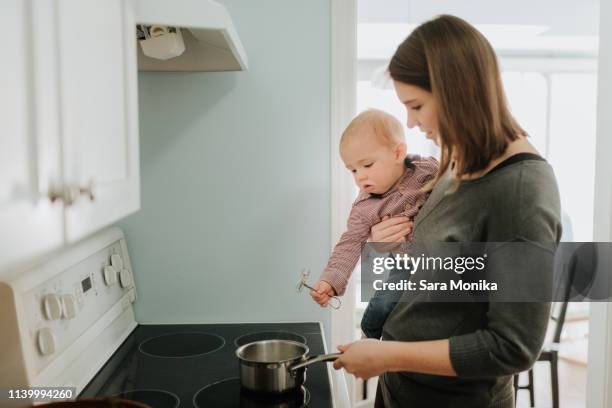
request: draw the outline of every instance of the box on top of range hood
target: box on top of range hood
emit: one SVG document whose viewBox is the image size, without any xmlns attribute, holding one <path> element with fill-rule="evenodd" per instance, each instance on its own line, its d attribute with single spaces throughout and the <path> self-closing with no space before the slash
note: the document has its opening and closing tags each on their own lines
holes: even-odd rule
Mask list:
<svg viewBox="0 0 612 408">
<path fill-rule="evenodd" d="M 143 53 L 142 48 L 138 46 L 138 70 L 145 71 L 238 71 L 247 69 L 248 63 L 246 54 L 231 18 L 225 7 L 211 0 L 179 0 L 170 2 L 162 0 L 133 0 L 135 23 L 149 26 L 154 25 L 180 28 L 185 47 L 185 51 L 181 55 L 165 60 L 148 57 Z"/>
</svg>

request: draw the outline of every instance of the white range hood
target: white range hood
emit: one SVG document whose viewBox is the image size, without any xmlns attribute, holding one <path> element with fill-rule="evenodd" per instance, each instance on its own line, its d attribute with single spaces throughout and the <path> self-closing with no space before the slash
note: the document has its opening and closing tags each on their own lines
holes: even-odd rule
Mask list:
<svg viewBox="0 0 612 408">
<path fill-rule="evenodd" d="M 166 60 L 151 58 L 145 55 L 139 45 L 138 50 L 138 70 L 143 71 L 235 71 L 246 70 L 248 62 L 246 54 L 230 17 L 225 7 L 211 0 L 131 0 L 134 6 L 135 20 L 137 24 L 150 25 L 160 25 L 181 28 L 185 49 L 182 55 Z"/>
</svg>

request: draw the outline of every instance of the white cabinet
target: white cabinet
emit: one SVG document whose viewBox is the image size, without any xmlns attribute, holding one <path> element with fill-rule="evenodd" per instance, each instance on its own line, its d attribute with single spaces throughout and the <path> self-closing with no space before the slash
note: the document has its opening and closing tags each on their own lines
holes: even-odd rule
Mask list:
<svg viewBox="0 0 612 408">
<path fill-rule="evenodd" d="M 53 73 L 39 71 L 35 77 L 33 70 L 34 51 L 30 35 L 31 10 L 30 3 L 22 0 L 6 0 L 1 3 L 0 22 L 11 38 L 3 43 L 0 85 L 3 94 L 0 101 L 0 267 L 10 264 L 32 253 L 38 253 L 61 245 L 63 240 L 63 207 L 46 199 L 46 190 L 50 182 L 59 182 L 60 168 L 58 149 L 59 145 L 58 118 L 51 100 L 47 100 L 46 109 L 38 109 L 38 103 L 48 98 L 53 84 L 48 88 L 37 94 L 35 87 L 35 81 Z"/>
<path fill-rule="evenodd" d="M 140 208 L 139 181 L 136 46 L 134 35 L 135 26 L 129 2 L 121 0 L 8 0 L 2 2 L 0 20 L 11 35 L 3 47 L 3 62 L 0 68 L 0 85 L 4 95 L 0 100 L 0 243 L 0 270 L 9 265 L 76 240 L 115 221 Z"/>
<path fill-rule="evenodd" d="M 109 224 L 139 208 L 139 165 L 138 160 L 137 79 L 135 25 L 129 2 L 121 0 L 59 0 L 58 5 L 58 43 L 63 153 L 62 165 L 65 184 L 82 193 L 81 198 L 66 208 L 66 236 L 69 241 L 74 241 L 101 227 Z M 93 185 L 93 202 L 87 198 Z"/>
</svg>

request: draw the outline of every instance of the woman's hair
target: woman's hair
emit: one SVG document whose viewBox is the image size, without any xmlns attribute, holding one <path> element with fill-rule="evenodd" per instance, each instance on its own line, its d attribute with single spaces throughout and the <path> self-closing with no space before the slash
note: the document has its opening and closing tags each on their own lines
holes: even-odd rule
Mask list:
<svg viewBox="0 0 612 408">
<path fill-rule="evenodd" d="M 357 115 L 349 124 L 342 134 L 340 142 L 340 146 L 355 137 L 366 135 L 370 135 L 376 138 L 382 144 L 392 148 L 405 141 L 404 129 L 402 124 L 393 116 L 381 110 L 370 108 Z"/>
<path fill-rule="evenodd" d="M 519 135 L 528 136 L 511 115 L 506 99 L 496 56 L 491 46 L 484 36 L 470 24 L 456 16 L 442 15 L 417 27 L 399 46 L 389 64 L 389 74 L 393 80 L 416 86 L 432 93 L 437 105 L 441 154 L 439 171 L 433 183 L 437 182 L 450 165 L 451 157 L 454 161 L 454 172 L 458 176 L 479 171 L 487 167 L 491 160 L 502 155 L 510 141 L 516 140 Z"/>
</svg>

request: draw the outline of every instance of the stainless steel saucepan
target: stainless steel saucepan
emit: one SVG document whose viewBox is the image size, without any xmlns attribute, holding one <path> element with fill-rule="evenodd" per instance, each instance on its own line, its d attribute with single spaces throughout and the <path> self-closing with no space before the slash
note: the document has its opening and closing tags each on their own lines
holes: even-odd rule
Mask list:
<svg viewBox="0 0 612 408">
<path fill-rule="evenodd" d="M 342 353 L 325 354 L 307 357 L 309 349 L 306 345 L 298 342 L 286 340 L 265 340 L 245 344 L 235 351 L 240 363 L 240 375 L 241 385 L 246 389 L 257 392 L 276 393 L 281 393 L 297 389 L 305 382 L 307 366 L 316 362 L 335 361 Z"/>
</svg>

